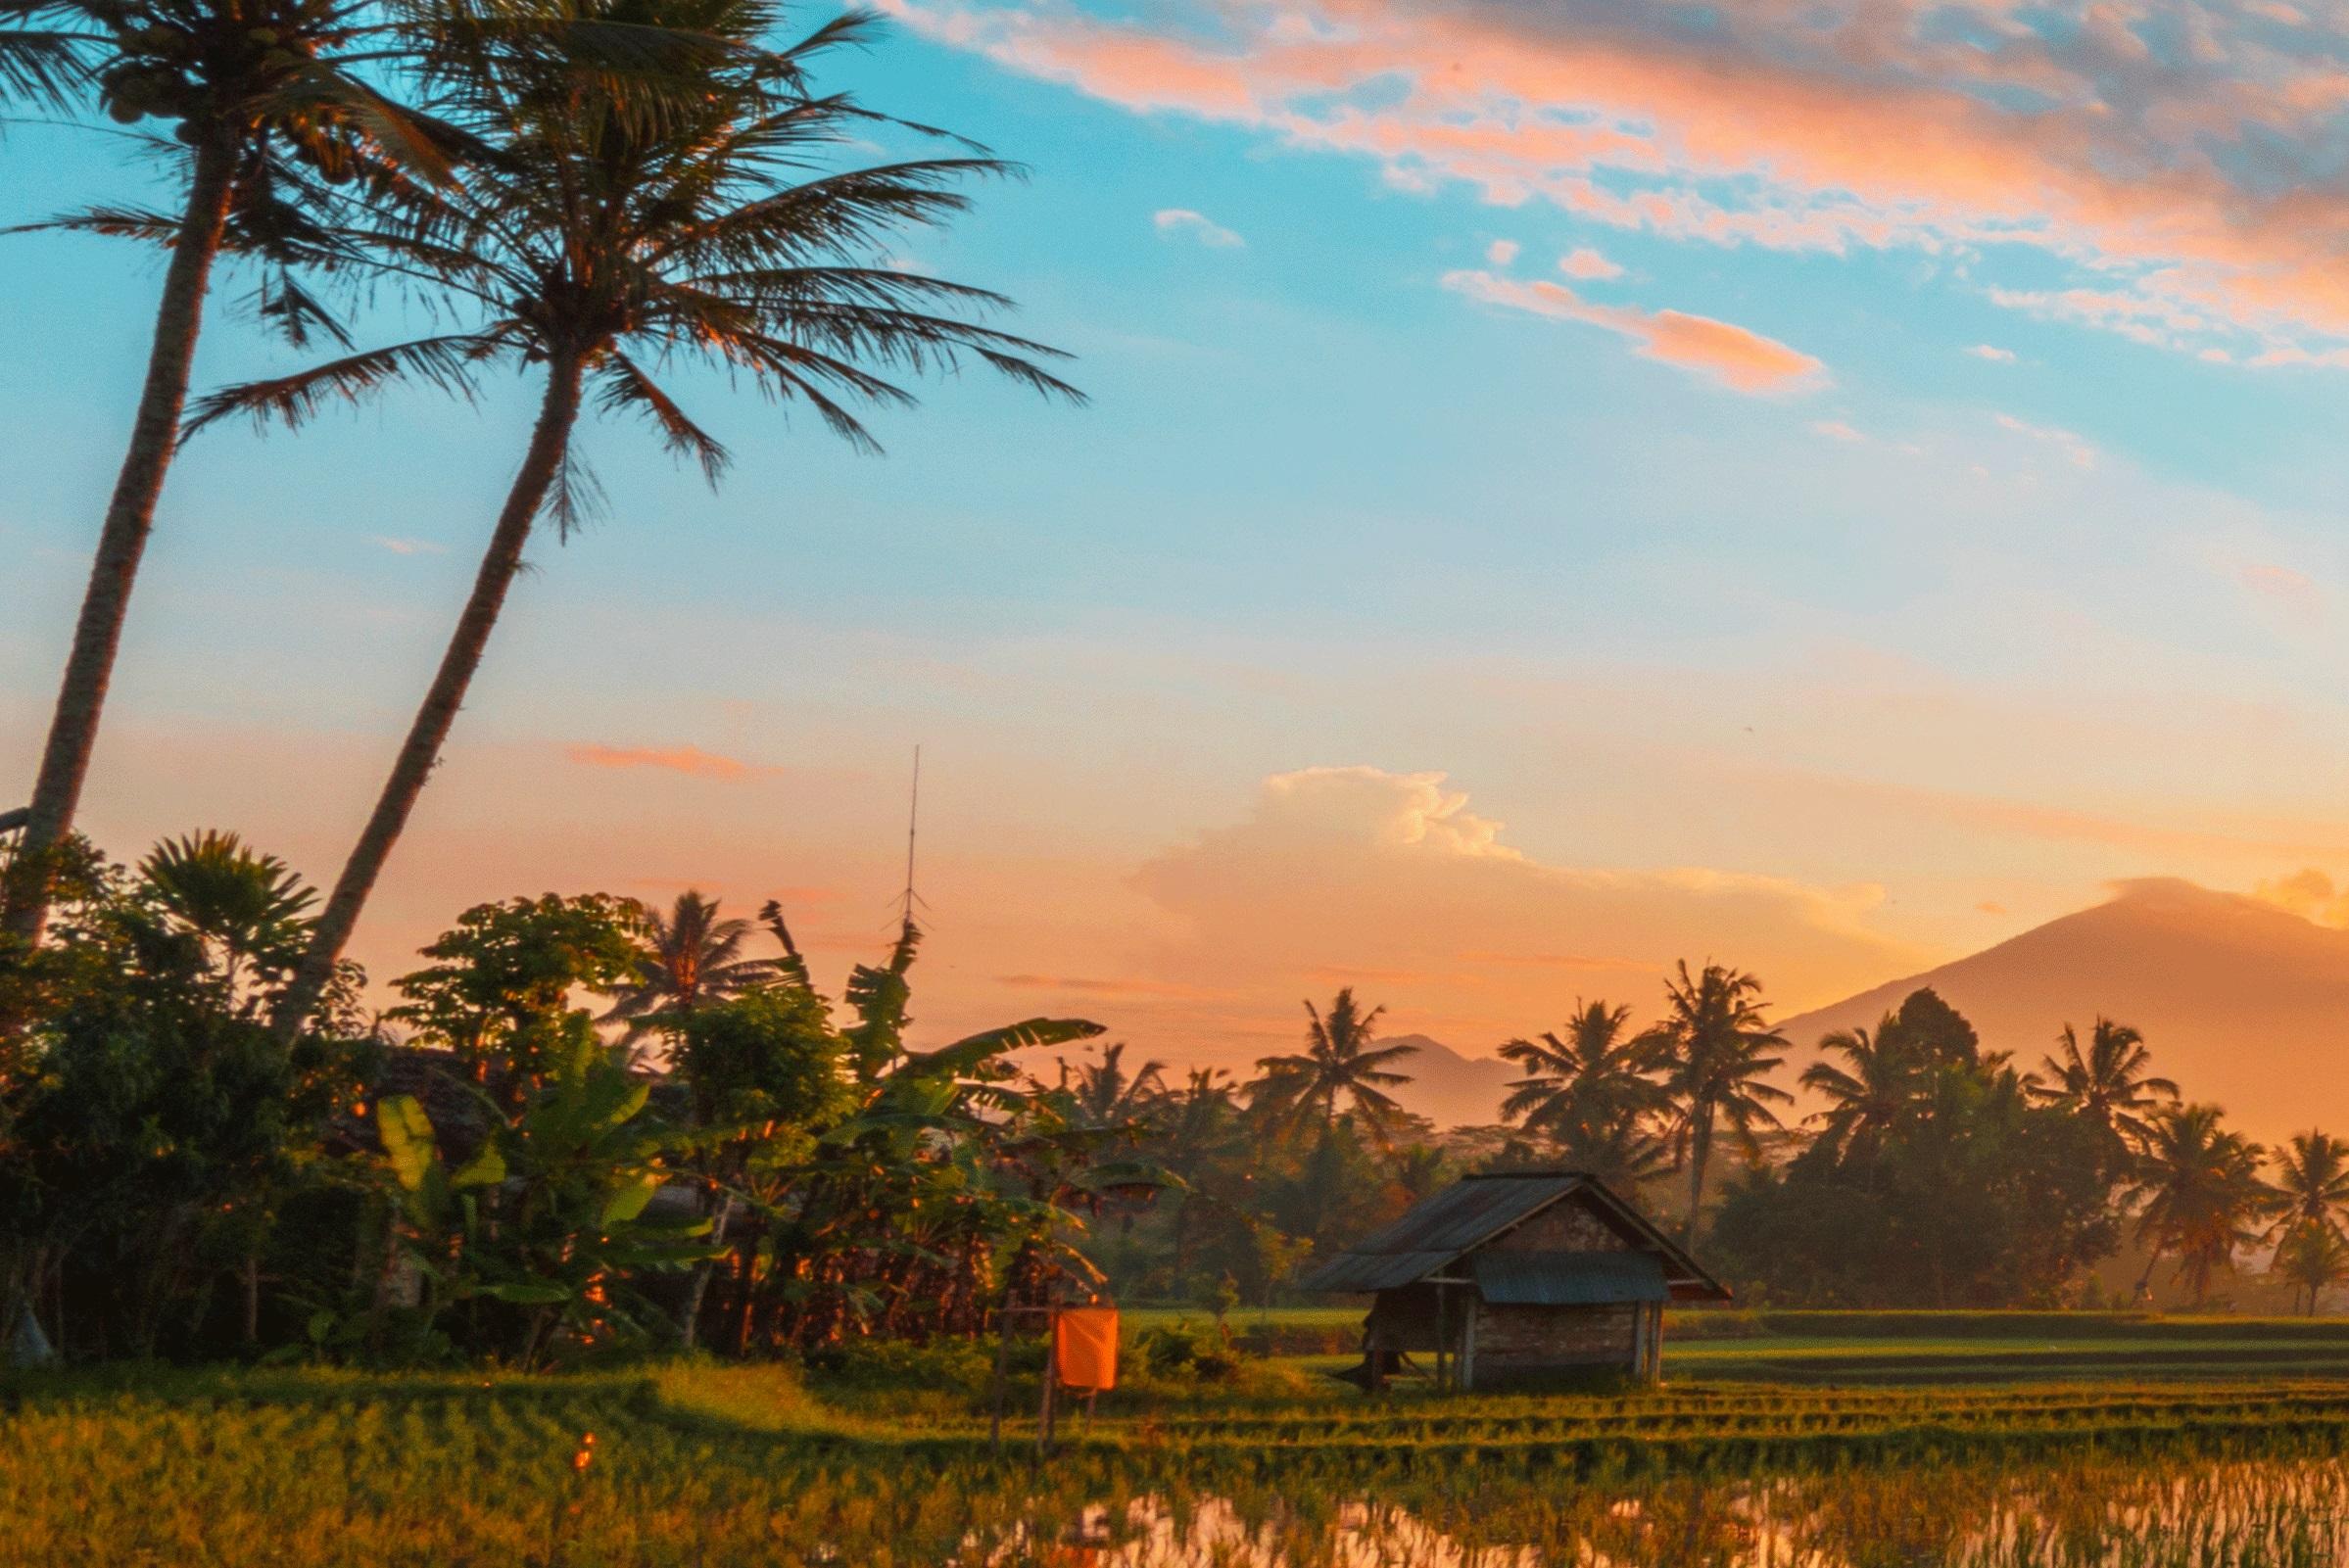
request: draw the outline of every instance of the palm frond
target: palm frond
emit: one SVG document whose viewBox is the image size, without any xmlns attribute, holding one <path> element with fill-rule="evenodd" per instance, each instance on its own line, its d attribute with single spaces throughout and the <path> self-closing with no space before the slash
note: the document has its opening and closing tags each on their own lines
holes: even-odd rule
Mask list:
<svg viewBox="0 0 2349 1568">
<path fill-rule="evenodd" d="M 662 434 L 664 445 L 675 454 L 696 460 L 707 482 L 715 488 L 730 460 L 725 448 L 691 419 L 635 362 L 615 352 L 604 364 L 600 405 L 606 412 L 630 409 L 644 413 Z"/>
<path fill-rule="evenodd" d="M 448 393 L 470 400 L 474 394 L 472 375 L 485 340 L 478 333 L 426 338 L 353 355 L 292 375 L 224 387 L 198 400 L 183 428 L 183 440 L 211 424 L 240 414 L 252 417 L 257 427 L 265 430 L 273 418 L 295 428 L 333 402 L 357 403 L 398 381 L 418 378 Z"/>
</svg>

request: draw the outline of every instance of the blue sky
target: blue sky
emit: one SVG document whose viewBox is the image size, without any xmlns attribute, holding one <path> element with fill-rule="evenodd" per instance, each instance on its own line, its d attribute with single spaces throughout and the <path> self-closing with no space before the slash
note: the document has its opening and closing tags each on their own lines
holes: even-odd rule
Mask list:
<svg viewBox="0 0 2349 1568">
<path fill-rule="evenodd" d="M 1550 103 L 1498 76 L 1450 106 L 1397 55 L 1322 97 L 1288 81 L 1290 39 L 1249 5 L 1107 14 L 1054 6 L 921 7 L 835 77 L 876 105 L 970 133 L 1032 170 L 896 259 L 1018 297 L 1017 329 L 1074 351 L 1090 408 L 1057 408 L 975 377 L 928 387 L 921 411 L 877 419 L 890 455 L 871 460 L 710 377 L 681 383 L 737 461 L 716 496 L 625 424 L 590 435 L 612 515 L 565 546 L 544 540 L 360 951 L 382 974 L 470 900 L 551 886 L 802 892 L 842 959 L 885 925 L 911 747 L 927 746 L 939 1022 L 1085 1003 L 1154 1047 L 1209 1053 L 1286 1034 L 1297 995 L 1359 974 L 1415 1025 L 1472 1044 L 1687 953 L 1749 961 L 1793 1004 L 1823 1001 L 2093 900 L 2110 879 L 2172 872 L 2245 890 L 2308 868 L 2349 874 L 2341 621 L 2344 372 L 2317 363 L 2342 334 L 2318 290 L 2225 316 L 2207 233 L 2152 259 L 2052 164 L 1996 200 L 1803 174 L 1813 151 L 1757 142 L 1592 175 L 1613 191 L 1669 186 L 1740 213 L 1873 214 L 1892 239 L 1717 244 L 1433 163 L 1335 144 L 1333 123 L 1415 138 L 1464 124 L 1622 124 L 1670 146 L 1684 7 L 1559 10 L 1518 45 L 1646 61 L 1606 104 Z M 135 608 L 85 825 L 119 853 L 194 825 L 238 826 L 328 879 L 451 620 L 528 419 L 531 388 L 512 382 L 473 409 L 407 393 L 296 435 L 207 432 L 174 471 Z M 0 472 L 0 546 L 20 566 L 0 640 L 0 754 L 30 761 L 138 371 L 158 269 L 120 244 L 27 235 L 0 244 L 0 403 L 15 457 Z M 1 147 L 0 221 L 144 188 L 117 139 L 20 125 Z M 1711 71 L 1791 71 L 1834 103 L 1869 104 L 1885 85 L 1781 14 L 1704 41 Z M 1256 95 L 1244 114 L 1101 69 L 1103 37 L 1224 69 Z M 1695 318 L 1819 366 L 1739 391 L 1710 359 L 1642 336 Z M 291 363 L 233 309 L 216 309 L 197 375 L 207 386 Z M 2152 343 L 2043 302 L 2093 285 L 2171 314 Z M 1966 6 L 1919 7 L 1901 83 L 1932 73 Z M 1470 70 L 1516 11 L 1447 3 Z M 1346 0 L 1310 36 L 1380 43 L 1377 4 Z M 2325 192 L 2327 119 L 2276 133 Z M 2043 192 L 2059 240 L 1986 242 Z M 2157 123 L 2131 84 L 2073 63 L 2133 122 Z M 2277 47 L 2262 32 L 2239 76 L 2272 82 Z M 1430 934 L 1452 877 L 1483 891 Z M 1332 895 L 1260 930 L 1300 882 Z M 2267 233 L 2222 202 L 2211 233 Z"/>
</svg>

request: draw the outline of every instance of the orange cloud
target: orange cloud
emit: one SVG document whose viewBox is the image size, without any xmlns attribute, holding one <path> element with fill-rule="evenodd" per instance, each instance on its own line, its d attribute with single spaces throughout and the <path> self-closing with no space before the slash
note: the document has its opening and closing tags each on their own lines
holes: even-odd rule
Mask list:
<svg viewBox="0 0 2349 1568">
<path fill-rule="evenodd" d="M 1014 974 L 996 976 L 996 983 L 1018 989 L 1039 989 L 1113 996 L 1168 997 L 1193 999 L 1215 994 L 1190 985 L 1135 978 L 1106 979 L 1055 976 L 1031 974 Z"/>
<path fill-rule="evenodd" d="M 729 780 L 743 778 L 754 771 L 750 764 L 723 755 L 710 753 L 691 745 L 664 748 L 647 747 L 624 747 L 599 743 L 575 743 L 566 748 L 565 755 L 573 764 L 602 769 L 624 769 L 647 768 L 665 770 L 699 777 Z"/>
<path fill-rule="evenodd" d="M 2264 6 L 2204 0 L 2167 7 L 2019 8 L 1996 0 L 1745 0 L 1705 10 L 1655 0 L 1250 0 L 1147 10 L 1148 24 L 1105 20 L 1066 0 L 975 7 L 962 0 L 887 0 L 887 8 L 927 34 L 1143 113 L 1175 111 L 1257 128 L 1296 146 L 1373 158 L 1405 189 L 1462 182 L 1497 204 L 1543 200 L 1594 220 L 1702 243 L 1829 251 L 1908 246 L 1934 253 L 2029 246 L 2077 270 L 2079 286 L 2003 295 L 2011 307 L 2204 354 L 2245 338 L 2273 363 L 2322 360 L 2320 339 L 2349 340 L 2349 202 L 2333 172 L 2349 103 L 2349 16 L 2311 21 L 2280 48 Z"/>
<path fill-rule="evenodd" d="M 1770 395 L 1816 386 L 1826 379 L 1821 361 L 1785 344 L 1733 324 L 1673 309 L 1651 310 L 1590 304 L 1565 286 L 1546 281 L 1519 281 L 1481 270 L 1457 270 L 1444 275 L 1442 286 L 1481 302 L 1552 318 L 1585 322 L 1632 339 L 1642 356 L 1700 374 L 1727 388 L 1750 395 Z"/>
</svg>

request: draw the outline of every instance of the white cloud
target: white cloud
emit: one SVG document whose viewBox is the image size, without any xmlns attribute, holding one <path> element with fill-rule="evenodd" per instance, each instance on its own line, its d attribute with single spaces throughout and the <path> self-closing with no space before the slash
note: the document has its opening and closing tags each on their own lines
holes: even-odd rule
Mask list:
<svg viewBox="0 0 2349 1568">
<path fill-rule="evenodd" d="M 1164 236 L 1186 236 L 1209 248 L 1236 248 L 1244 246 L 1245 241 L 1239 234 L 1215 222 L 1196 211 L 1185 209 L 1166 209 L 1153 214 L 1153 222 L 1158 231 Z"/>
<path fill-rule="evenodd" d="M 1512 264 L 1520 253 L 1521 247 L 1516 241 L 1503 239 L 1492 242 L 1485 253 L 1489 262 L 1496 266 L 1507 267 Z"/>
<path fill-rule="evenodd" d="M 1986 344 L 1979 344 L 1964 350 L 1966 354 L 1985 360 L 2001 363 L 2011 363 L 2016 361 L 2017 356 L 2013 351 Z"/>
<path fill-rule="evenodd" d="M 446 546 L 437 543 L 413 538 L 384 536 L 369 536 L 367 542 L 382 549 L 401 555 L 437 554 L 446 552 Z"/>
<path fill-rule="evenodd" d="M 1586 281 L 1607 280 L 1621 277 L 1625 269 L 1593 248 L 1579 247 L 1562 257 L 1558 263 L 1559 270 L 1567 276 Z"/>
<path fill-rule="evenodd" d="M 1845 443 L 1864 443 L 1867 437 L 1844 420 L 1822 419 L 1811 423 L 1809 428 L 1813 433 L 1826 438 Z"/>
</svg>

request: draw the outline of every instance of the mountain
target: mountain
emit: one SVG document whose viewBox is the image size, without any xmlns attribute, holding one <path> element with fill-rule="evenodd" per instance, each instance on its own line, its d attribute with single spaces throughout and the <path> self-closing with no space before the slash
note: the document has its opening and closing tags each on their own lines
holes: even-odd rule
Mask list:
<svg viewBox="0 0 2349 1568">
<path fill-rule="evenodd" d="M 1395 1069 L 1410 1074 L 1413 1081 L 1393 1092 L 1406 1111 L 1431 1118 L 1441 1130 L 1463 1124 L 1489 1124 L 1499 1119 L 1499 1107 L 1509 1084 L 1522 1075 L 1516 1068 L 1496 1058 L 1471 1058 L 1424 1034 L 1378 1036 L 1378 1046 L 1413 1045 L 1418 1052 L 1395 1064 Z"/>
<path fill-rule="evenodd" d="M 1982 952 L 1783 1022 L 1780 1029 L 1798 1047 L 1793 1064 L 1806 1063 L 1820 1034 L 1854 1025 L 1872 1025 L 1912 990 L 1929 985 L 1973 1022 L 1986 1049 L 2011 1050 L 2022 1068 L 2036 1068 L 2065 1022 L 2085 1035 L 2098 1014 L 2136 1026 L 2152 1050 L 2156 1073 L 2176 1079 L 2188 1100 L 2217 1102 L 2252 1136 L 2272 1141 L 2314 1125 L 2349 1133 L 2349 932 L 2319 926 L 2266 903 L 2167 878 L 2121 883 L 2109 902 L 2052 921 Z"/>
</svg>

